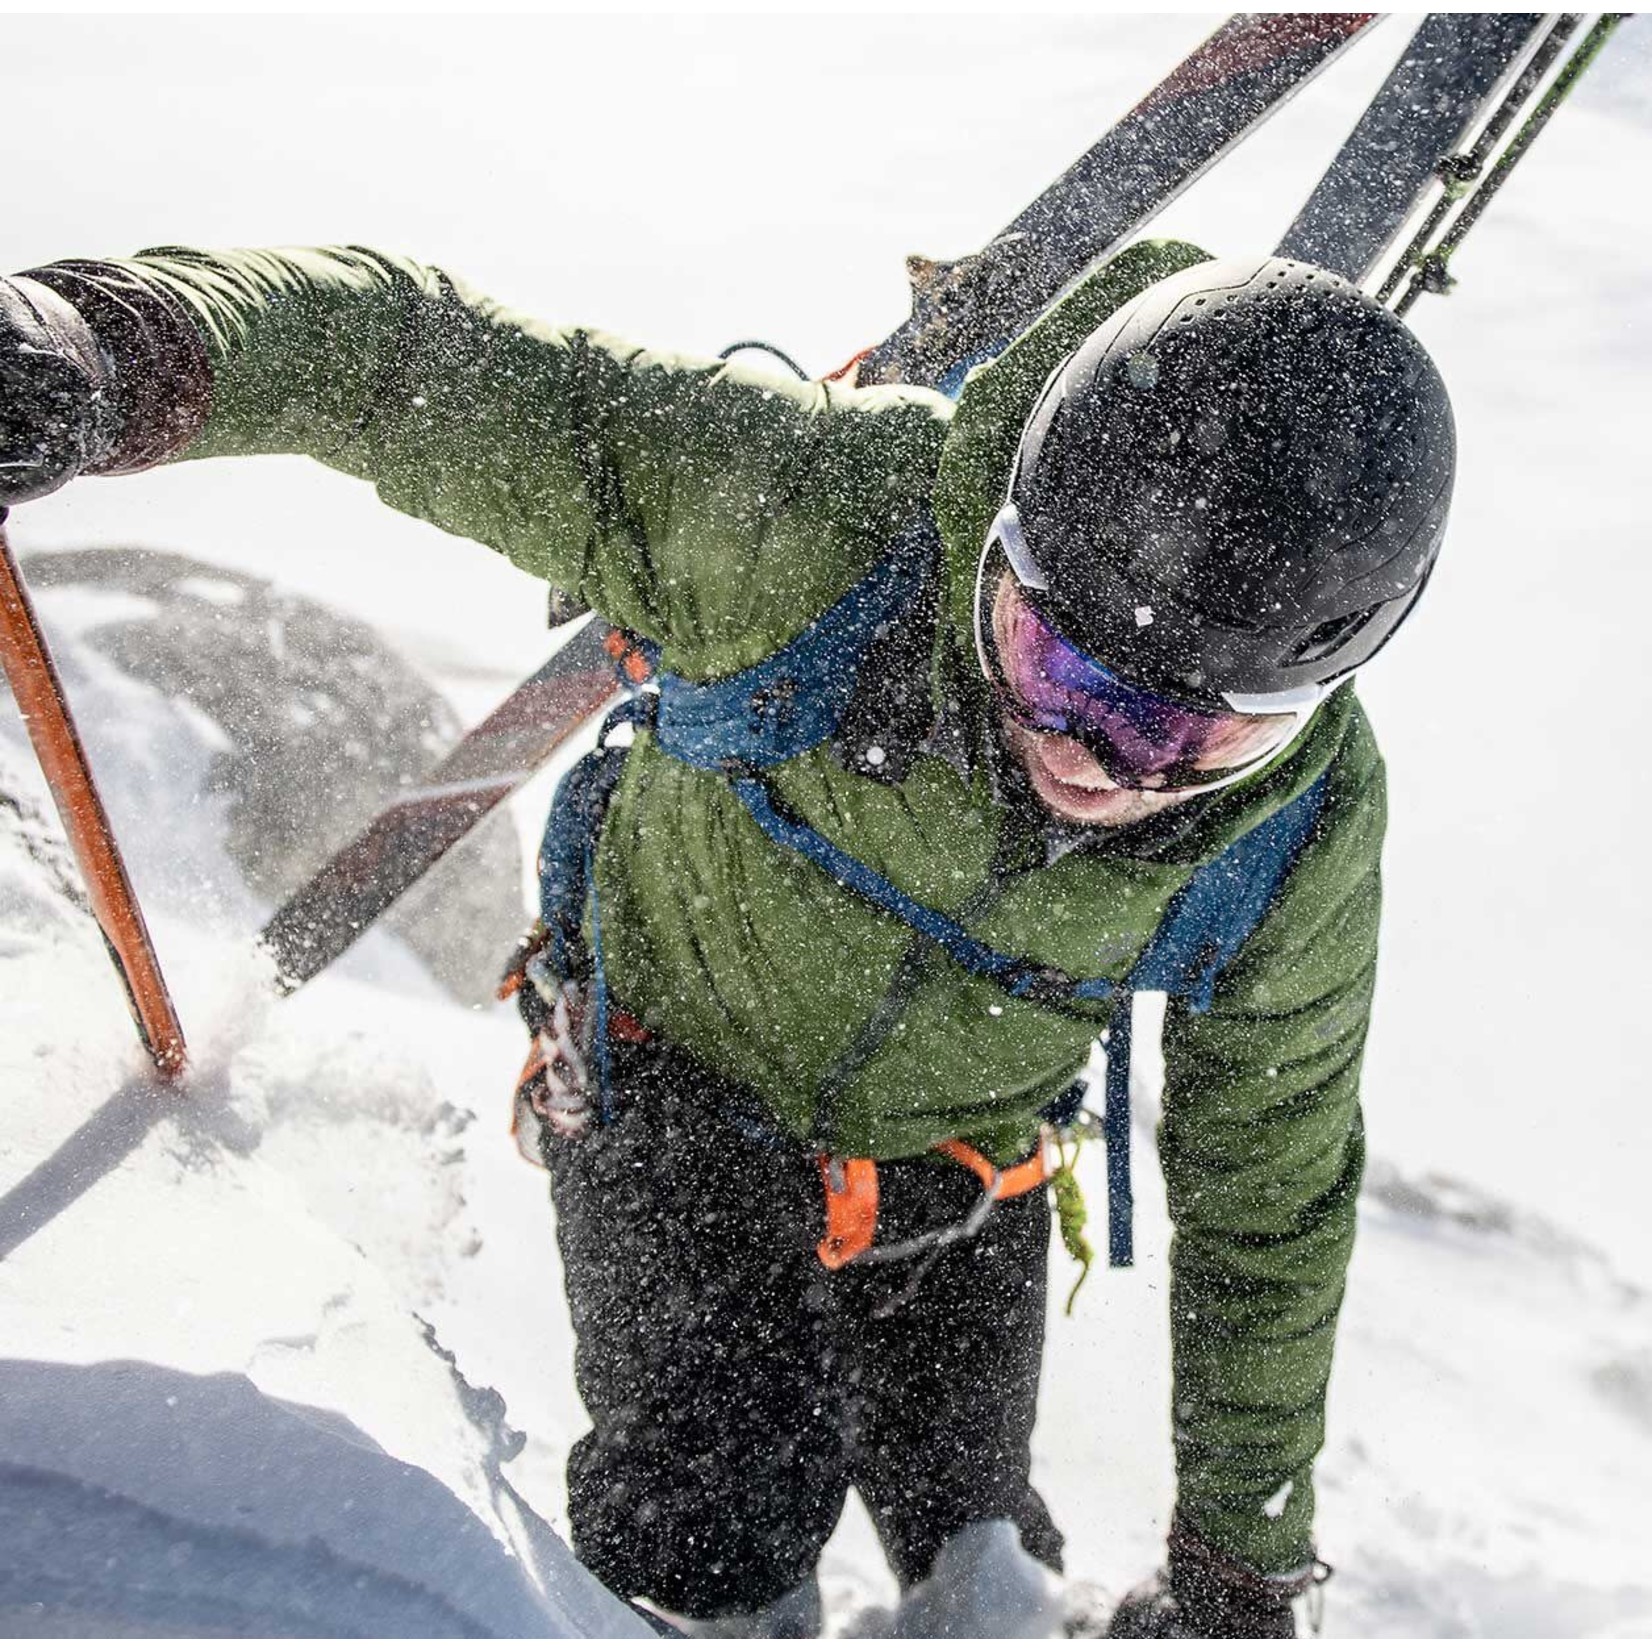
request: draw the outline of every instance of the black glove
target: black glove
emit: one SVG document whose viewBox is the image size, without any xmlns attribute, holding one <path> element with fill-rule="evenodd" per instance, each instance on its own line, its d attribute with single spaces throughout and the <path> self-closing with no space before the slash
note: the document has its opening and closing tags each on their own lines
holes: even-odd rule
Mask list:
<svg viewBox="0 0 1652 1652">
<path fill-rule="evenodd" d="M 47 494 L 110 456 L 120 430 L 112 393 L 112 366 L 80 311 L 50 288 L 28 278 L 0 279 L 0 509 Z"/>
<path fill-rule="evenodd" d="M 1291 1601 L 1328 1577 L 1331 1569 L 1316 1559 L 1291 1574 L 1267 1576 L 1213 1549 L 1179 1516 L 1172 1524 L 1166 1567 L 1124 1596 L 1109 1622 L 1107 1638 L 1240 1638 L 1244 1639 L 1295 1638 L 1297 1629 Z"/>
</svg>

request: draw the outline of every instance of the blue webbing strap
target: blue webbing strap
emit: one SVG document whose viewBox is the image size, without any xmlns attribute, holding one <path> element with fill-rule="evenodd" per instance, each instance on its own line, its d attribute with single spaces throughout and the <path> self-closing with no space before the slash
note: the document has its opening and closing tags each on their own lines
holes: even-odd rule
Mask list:
<svg viewBox="0 0 1652 1652">
<path fill-rule="evenodd" d="M 614 1115 L 609 1024 L 609 1000 L 601 926 L 600 901 L 593 873 L 595 841 L 594 834 L 587 842 L 585 857 L 585 878 L 590 897 L 592 947 L 592 1003 L 588 1009 L 595 1016 L 591 1045 L 592 1058 L 596 1069 L 597 1115 L 599 1126 L 611 1124 Z"/>
<path fill-rule="evenodd" d="M 1115 1268 L 1133 1265 L 1133 1195 L 1130 1154 L 1131 1111 L 1130 1092 L 1132 995 L 1127 991 L 1120 994 L 1109 1023 L 1106 1046 L 1105 1105 L 1102 1128 L 1106 1168 L 1109 1265 Z"/>
<path fill-rule="evenodd" d="M 1328 786 L 1327 776 L 1323 774 L 1303 794 L 1268 817 L 1195 872 L 1170 903 L 1156 933 L 1130 972 L 1126 985 L 1132 990 L 1157 990 L 1180 996 L 1197 1012 L 1210 1009 L 1217 976 L 1231 963 L 1267 912 L 1281 884 L 1314 830 Z"/>
<path fill-rule="evenodd" d="M 938 555 L 938 532 L 926 513 L 905 529 L 886 556 L 860 581 L 788 643 L 747 669 L 710 682 L 697 682 L 662 673 L 654 735 L 666 752 L 693 767 L 722 771 L 735 762 L 763 769 L 799 756 L 832 737 L 849 709 L 861 663 L 881 632 L 903 616 L 921 592 Z"/>
<path fill-rule="evenodd" d="M 809 859 L 843 886 L 942 948 L 969 973 L 989 979 L 1013 996 L 1047 1004 L 1061 1004 L 1073 1001 L 1103 1002 L 1112 996 L 1117 983 L 1105 978 L 1078 980 L 1050 967 L 999 952 L 973 936 L 951 917 L 914 899 L 808 825 L 779 811 L 766 784 L 757 776 L 731 778 L 732 789 L 770 840 Z"/>
<path fill-rule="evenodd" d="M 1132 1262 L 1131 1100 L 1130 1096 L 1131 1006 L 1135 990 L 1157 990 L 1179 996 L 1196 1012 L 1210 1009 L 1217 976 L 1234 959 L 1267 912 L 1283 882 L 1314 830 L 1328 784 L 1324 774 L 1303 794 L 1252 829 L 1194 875 L 1171 902 L 1161 924 L 1118 993 L 1107 1036 L 1103 1137 L 1106 1153 L 1110 1266 L 1127 1266 Z"/>
<path fill-rule="evenodd" d="M 620 723 L 639 719 L 635 695 L 612 710 L 601 726 L 596 747 L 571 766 L 557 785 L 538 852 L 539 912 L 548 929 L 551 959 L 560 979 L 574 978 L 577 958 L 582 951 L 581 936 L 590 882 L 587 848 L 599 829 L 625 757 L 625 749 L 605 747 L 606 738 Z"/>
<path fill-rule="evenodd" d="M 596 748 L 573 765 L 558 784 L 539 850 L 540 915 L 548 929 L 551 960 L 560 980 L 574 979 L 581 924 L 588 906 L 591 923 L 590 961 L 592 996 L 588 1011 L 592 1016 L 591 1056 L 596 1072 L 597 1115 L 600 1124 L 613 1122 L 611 1043 L 609 1033 L 609 999 L 598 892 L 594 872 L 596 842 L 610 797 L 619 780 L 627 749 L 606 747 L 607 736 L 622 724 L 648 720 L 649 703 L 635 693 L 609 711 L 599 730 Z"/>
</svg>

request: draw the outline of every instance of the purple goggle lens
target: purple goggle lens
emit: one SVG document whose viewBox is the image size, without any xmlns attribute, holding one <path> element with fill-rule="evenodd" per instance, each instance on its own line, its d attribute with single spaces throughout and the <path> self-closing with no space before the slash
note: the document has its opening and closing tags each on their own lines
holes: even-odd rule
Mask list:
<svg viewBox="0 0 1652 1652">
<path fill-rule="evenodd" d="M 1133 789 L 1206 789 L 1231 783 L 1280 752 L 1308 720 L 1312 704 L 1274 713 L 1211 712 L 1192 708 L 1125 683 L 1071 643 L 1044 618 L 1007 567 L 1001 571 L 980 631 L 984 661 L 1010 715 L 1028 729 L 1063 734 L 1084 744 L 1116 784 Z"/>
</svg>

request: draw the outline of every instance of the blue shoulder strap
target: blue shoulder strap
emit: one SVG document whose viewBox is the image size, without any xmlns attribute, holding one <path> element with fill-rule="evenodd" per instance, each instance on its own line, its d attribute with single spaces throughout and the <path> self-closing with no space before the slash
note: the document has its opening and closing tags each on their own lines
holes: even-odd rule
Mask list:
<svg viewBox="0 0 1652 1652">
<path fill-rule="evenodd" d="M 538 853 L 540 916 L 546 927 L 551 964 L 560 980 L 577 979 L 584 946 L 582 930 L 588 911 L 591 925 L 589 956 L 591 976 L 592 1056 L 597 1075 L 596 1094 L 598 1122 L 611 1123 L 612 1098 L 607 986 L 600 907 L 594 875 L 595 847 L 610 799 L 620 779 L 628 748 L 607 746 L 607 736 L 623 723 L 638 719 L 637 695 L 633 694 L 605 716 L 595 748 L 572 765 L 556 788 Z"/>
<path fill-rule="evenodd" d="M 1163 991 L 1184 998 L 1196 1012 L 1210 1008 L 1217 976 L 1231 963 L 1269 908 L 1284 878 L 1313 832 L 1328 781 L 1323 773 L 1306 791 L 1243 835 L 1213 860 L 1197 870 L 1170 903 L 1157 931 L 1124 983 L 1129 990 Z"/>
<path fill-rule="evenodd" d="M 540 917 L 547 927 L 552 965 L 561 979 L 573 978 L 584 945 L 583 934 L 589 887 L 588 866 L 590 847 L 598 834 L 612 793 L 619 780 L 627 748 L 606 746 L 607 734 L 633 714 L 629 700 L 614 708 L 603 722 L 596 748 L 579 758 L 558 781 L 537 856 Z"/>
<path fill-rule="evenodd" d="M 593 873 L 595 846 L 610 797 L 619 780 L 627 748 L 607 748 L 606 737 L 621 723 L 651 724 L 663 749 L 694 766 L 724 771 L 769 766 L 805 752 L 831 736 L 849 708 L 861 662 L 878 637 L 916 601 L 939 552 L 939 534 L 926 513 L 907 528 L 875 568 L 792 641 L 745 671 L 705 684 L 660 673 L 658 695 L 636 693 L 637 685 L 619 678 L 633 692 L 605 718 L 595 750 L 574 764 L 559 784 L 546 823 L 538 858 L 541 917 L 547 928 L 553 968 L 566 980 L 578 972 L 584 924 L 589 920 L 593 1055 L 599 1119 L 606 1124 L 611 1107 L 608 999 L 600 903 Z"/>
<path fill-rule="evenodd" d="M 747 669 L 710 682 L 696 683 L 668 673 L 661 674 L 654 734 L 662 748 L 682 762 L 704 769 L 767 768 L 807 752 L 831 737 L 849 709 L 862 661 L 879 636 L 914 604 L 939 553 L 939 533 L 926 512 L 905 529 L 886 556 L 860 581 L 788 643 Z"/>
<path fill-rule="evenodd" d="M 1108 1028 L 1103 1128 L 1108 1180 L 1109 1264 L 1128 1265 L 1132 1259 L 1133 1197 L 1130 1160 L 1130 1092 L 1131 1002 L 1135 991 L 1160 991 L 1181 998 L 1197 1013 L 1210 1009 L 1217 977 L 1236 957 L 1268 911 L 1290 869 L 1311 836 L 1322 806 L 1328 779 L 1323 774 L 1303 794 L 1256 826 L 1193 875 L 1169 904 L 1159 927 L 1123 984 Z"/>
</svg>

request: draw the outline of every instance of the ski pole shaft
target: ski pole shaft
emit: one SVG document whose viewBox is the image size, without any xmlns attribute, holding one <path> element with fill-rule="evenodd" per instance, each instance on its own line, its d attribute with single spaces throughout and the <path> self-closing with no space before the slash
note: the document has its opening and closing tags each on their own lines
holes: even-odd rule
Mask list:
<svg viewBox="0 0 1652 1652">
<path fill-rule="evenodd" d="M 1450 284 L 1445 265 L 1583 74 L 1600 52 L 1626 14 L 1606 13 L 1600 17 L 1559 72 L 1482 183 L 1473 192 L 1438 243 L 1419 260 L 1418 268 L 1394 308 L 1395 315 L 1404 316 L 1424 291 L 1445 291 Z"/>
<path fill-rule="evenodd" d="M 94 781 L 57 672 L 3 527 L 5 511 L 0 510 L 0 660 L 87 888 L 92 910 L 125 991 L 141 1039 L 160 1076 L 170 1079 L 182 1071 L 186 1054 L 184 1038 L 147 927 Z"/>
</svg>

